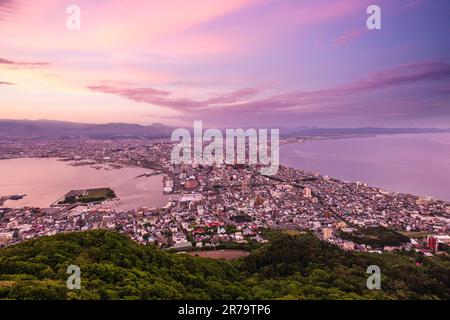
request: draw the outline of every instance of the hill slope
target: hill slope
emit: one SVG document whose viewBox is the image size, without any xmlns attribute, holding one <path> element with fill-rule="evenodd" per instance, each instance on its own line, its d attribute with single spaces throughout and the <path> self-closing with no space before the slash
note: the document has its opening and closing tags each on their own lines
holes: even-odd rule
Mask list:
<svg viewBox="0 0 450 320">
<path fill-rule="evenodd" d="M 248 258 L 230 262 L 213 260 L 166 252 L 150 246 L 140 246 L 121 234 L 105 231 L 89 231 L 78 233 L 62 234 L 33 240 L 0 250 L 0 299 L 202 299 L 414 299 L 433 298 L 450 299 L 450 262 L 448 258 L 425 259 L 409 254 L 391 254 L 375 255 L 346 253 L 335 247 L 320 241 L 310 235 L 292 236 L 277 234 L 270 243 L 256 250 Z M 382 290 L 369 291 L 366 287 L 366 267 L 372 264 L 378 264 L 382 270 Z M 71 263 L 81 267 L 81 290 L 68 290 L 66 286 L 66 269 Z M 422 267 L 416 267 L 415 259 L 424 259 Z"/>
<path fill-rule="evenodd" d="M 144 126 L 135 124 L 118 123 L 100 124 L 87 124 L 58 121 L 40 120 L 0 120 L 0 137 L 5 138 L 23 138 L 27 139 L 48 138 L 67 138 L 76 137 L 99 138 L 169 138 L 174 128 L 160 124 L 153 124 L 148 126 Z"/>
</svg>

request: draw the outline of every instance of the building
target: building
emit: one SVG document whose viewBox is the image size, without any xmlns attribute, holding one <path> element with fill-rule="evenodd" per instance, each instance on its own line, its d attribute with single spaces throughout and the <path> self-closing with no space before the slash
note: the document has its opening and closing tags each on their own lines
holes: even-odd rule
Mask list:
<svg viewBox="0 0 450 320">
<path fill-rule="evenodd" d="M 343 228 L 347 227 L 347 224 L 343 221 L 342 220 L 336 223 L 336 228 L 340 229 Z"/>
<path fill-rule="evenodd" d="M 192 178 L 188 179 L 187 179 L 185 183 L 185 189 L 191 190 L 197 188 L 199 184 L 198 181 Z"/>
<path fill-rule="evenodd" d="M 199 205 L 198 207 L 197 205 L 197 214 L 200 216 L 204 215 L 205 211 L 203 206 Z"/>
<path fill-rule="evenodd" d="M 203 197 L 203 195 L 201 194 L 195 193 L 197 194 L 183 194 L 182 198 L 180 199 L 180 203 L 191 202 L 197 202 L 202 201 Z"/>
<path fill-rule="evenodd" d="M 242 193 L 246 194 L 247 193 L 249 192 L 249 179 L 247 178 L 245 178 L 242 183 L 241 188 L 242 186 Z"/>
<path fill-rule="evenodd" d="M 304 197 L 308 198 L 312 198 L 312 192 L 310 188 L 304 188 L 303 193 Z"/>
<path fill-rule="evenodd" d="M 7 242 L 13 239 L 14 233 L 15 232 L 4 232 L 0 233 L 0 244 L 6 243 Z"/>
<path fill-rule="evenodd" d="M 349 251 L 353 251 L 355 249 L 355 245 L 354 242 L 350 241 L 344 241 L 342 245 L 343 250 Z"/>
<path fill-rule="evenodd" d="M 191 242 L 185 241 L 181 242 L 179 242 L 174 244 L 170 249 L 179 250 L 187 250 L 192 248 L 193 247 Z"/>
<path fill-rule="evenodd" d="M 163 184 L 164 185 L 163 190 L 164 193 L 171 193 L 173 190 L 174 185 L 174 181 L 166 177 L 164 177 Z"/>
<path fill-rule="evenodd" d="M 330 228 L 323 228 L 323 239 L 326 240 L 330 239 L 332 236 L 332 229 Z"/>
<path fill-rule="evenodd" d="M 8 223 L 7 222 L 6 228 L 9 229 L 13 229 L 17 228 L 18 224 L 18 222 L 14 220 L 15 221 L 12 221 Z"/>
<path fill-rule="evenodd" d="M 450 236 L 448 235 L 437 235 L 436 234 L 435 239 L 436 237 L 439 243 L 443 243 L 449 245 L 450 245 Z"/>
<path fill-rule="evenodd" d="M 427 237 L 427 246 L 433 253 L 438 251 L 438 247 L 439 243 L 437 237 L 428 235 L 430 236 Z"/>
</svg>

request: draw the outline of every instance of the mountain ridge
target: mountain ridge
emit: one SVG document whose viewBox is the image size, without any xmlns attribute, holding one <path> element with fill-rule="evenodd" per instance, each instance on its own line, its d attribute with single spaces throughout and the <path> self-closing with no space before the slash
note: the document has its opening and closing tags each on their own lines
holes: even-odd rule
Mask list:
<svg viewBox="0 0 450 320">
<path fill-rule="evenodd" d="M 154 123 L 150 125 L 144 125 L 119 122 L 100 124 L 96 124 L 51 120 L 0 119 L 0 138 L 16 138 L 29 139 L 52 138 L 56 139 L 73 138 L 146 138 L 152 139 L 165 138 L 170 138 L 171 134 L 176 128 L 159 123 Z M 369 127 L 345 128 L 328 128 L 299 126 L 297 127 L 280 127 L 280 133 L 282 137 L 305 136 L 330 136 L 351 134 L 390 134 L 413 133 L 450 133 L 450 128 L 446 129 L 434 128 L 391 128 Z M 249 127 L 241 127 L 246 130 Z"/>
</svg>

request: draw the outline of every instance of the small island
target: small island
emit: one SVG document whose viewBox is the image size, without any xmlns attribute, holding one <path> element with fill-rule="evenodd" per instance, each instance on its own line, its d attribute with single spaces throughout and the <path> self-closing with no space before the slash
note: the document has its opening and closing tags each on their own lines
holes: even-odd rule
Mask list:
<svg viewBox="0 0 450 320">
<path fill-rule="evenodd" d="M 56 205 L 69 205 L 78 204 L 99 203 L 107 200 L 116 198 L 116 194 L 112 189 L 108 188 L 97 188 L 95 189 L 73 190 L 68 193 L 61 199 L 56 202 Z"/>
</svg>

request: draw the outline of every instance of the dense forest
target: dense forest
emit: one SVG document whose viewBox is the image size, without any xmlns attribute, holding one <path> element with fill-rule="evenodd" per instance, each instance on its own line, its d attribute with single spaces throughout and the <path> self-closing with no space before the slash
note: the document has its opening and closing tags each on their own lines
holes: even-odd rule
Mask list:
<svg viewBox="0 0 450 320">
<path fill-rule="evenodd" d="M 231 261 L 215 260 L 168 252 L 149 246 L 140 245 L 118 233 L 97 230 L 77 233 L 69 233 L 35 239 L 0 250 L 0 299 L 450 299 L 450 257 L 424 257 L 415 253 L 396 253 L 374 254 L 345 252 L 308 234 L 294 236 L 281 233 L 274 233 L 270 242 L 256 249 L 247 257 Z M 380 265 L 382 275 L 381 290 L 368 290 L 366 284 L 367 276 L 366 270 L 369 265 Z M 68 265 L 78 265 L 81 269 L 81 290 L 69 290 L 66 285 L 68 276 L 66 272 Z"/>
</svg>

